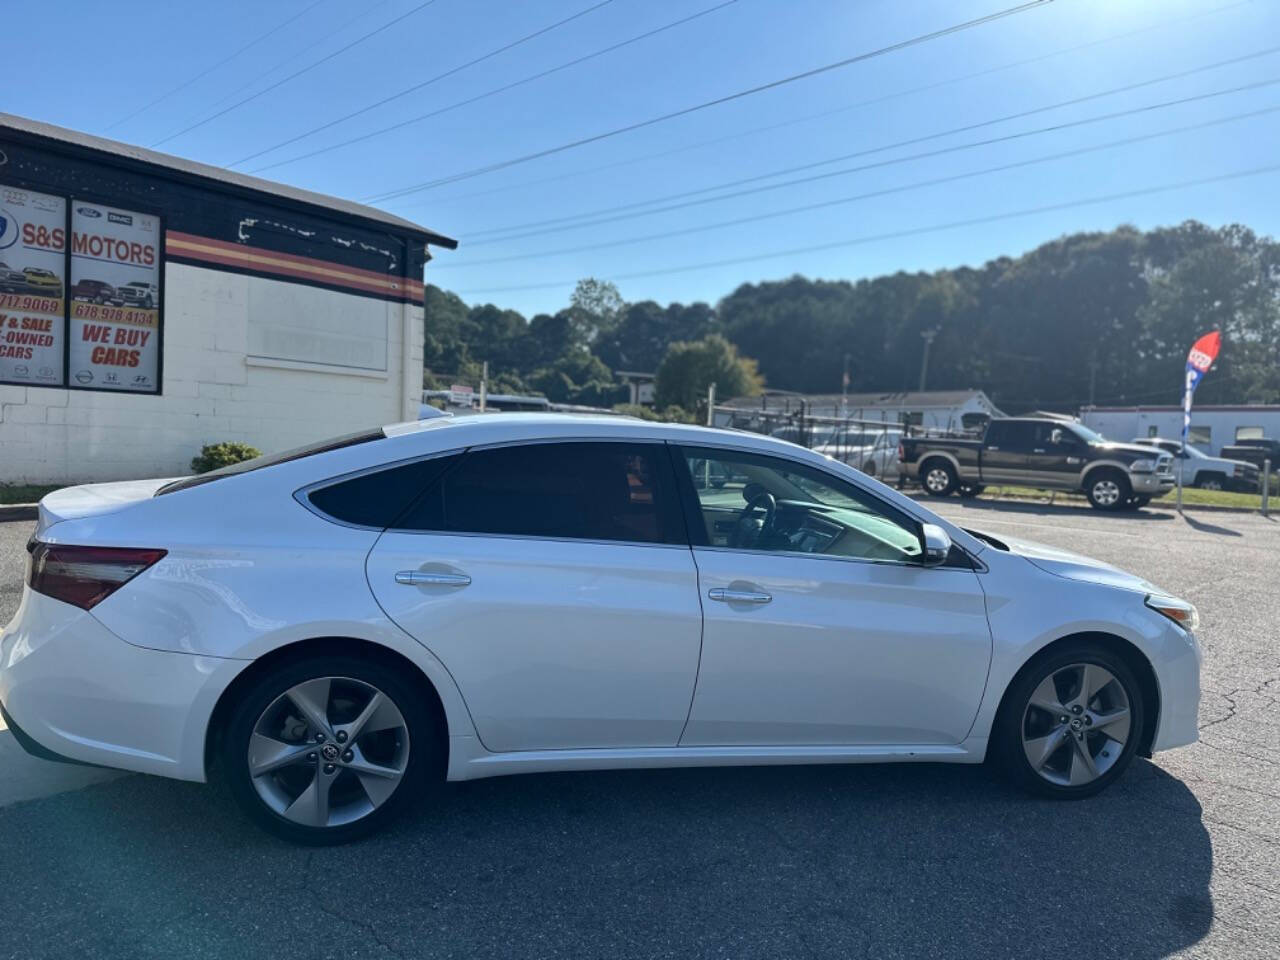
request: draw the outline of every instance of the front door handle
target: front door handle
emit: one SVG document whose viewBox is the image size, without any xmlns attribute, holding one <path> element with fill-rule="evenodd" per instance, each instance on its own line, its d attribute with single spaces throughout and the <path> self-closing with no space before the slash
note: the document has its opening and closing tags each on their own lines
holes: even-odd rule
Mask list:
<svg viewBox="0 0 1280 960">
<path fill-rule="evenodd" d="M 770 594 L 758 591 L 740 590 L 721 588 L 711 588 L 708 592 L 708 597 L 713 600 L 724 602 L 736 602 L 758 604 L 769 603 L 772 599 Z"/>
<path fill-rule="evenodd" d="M 417 571 L 400 571 L 395 574 L 396 584 L 420 586 L 467 586 L 473 581 L 470 576 L 463 574 L 440 573 Z"/>
</svg>

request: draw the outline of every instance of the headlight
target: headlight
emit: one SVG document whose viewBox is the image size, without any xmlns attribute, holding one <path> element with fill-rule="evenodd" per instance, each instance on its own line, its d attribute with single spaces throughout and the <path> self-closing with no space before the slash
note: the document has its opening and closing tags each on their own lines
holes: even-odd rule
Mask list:
<svg viewBox="0 0 1280 960">
<path fill-rule="evenodd" d="M 1161 595 L 1149 595 L 1144 599 L 1147 606 L 1170 619 L 1189 632 L 1193 632 L 1198 629 L 1200 624 L 1198 612 L 1194 605 L 1180 599 Z"/>
<path fill-rule="evenodd" d="M 1144 459 L 1135 461 L 1130 466 L 1130 470 L 1134 472 L 1143 473 L 1150 473 L 1155 471 L 1157 461 L 1153 459 Z"/>
</svg>

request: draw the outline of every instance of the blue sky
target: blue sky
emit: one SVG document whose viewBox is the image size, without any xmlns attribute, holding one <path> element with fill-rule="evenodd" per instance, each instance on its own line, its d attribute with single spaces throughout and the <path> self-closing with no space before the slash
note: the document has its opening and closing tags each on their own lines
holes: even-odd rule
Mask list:
<svg viewBox="0 0 1280 960">
<path fill-rule="evenodd" d="M 578 277 L 616 278 L 624 298 L 713 302 L 743 282 L 804 275 L 834 279 L 970 264 L 1024 251 L 1060 234 L 1132 223 L 1145 228 L 1194 217 L 1215 225 L 1238 221 L 1270 236 L 1280 234 L 1280 170 L 1166 190 L 1153 189 L 1280 165 L 1280 111 L 1280 61 L 1280 5 L 1269 0 L 1057 0 L 1018 14 L 599 142 L 376 203 L 462 241 L 458 252 L 439 251 L 425 277 L 473 302 L 490 301 L 531 314 L 563 307 Z M 0 109 L 225 166 L 355 111 L 361 115 L 234 167 L 348 199 L 367 200 L 602 133 L 1013 7 L 1019 0 L 438 0 L 226 0 L 218 4 L 115 3 L 45 3 L 38 31 L 10 44 Z M 304 159 L 297 156 L 452 105 L 700 12 L 710 12 L 599 57 L 418 122 Z M 368 106 L 580 12 L 563 26 L 373 109 Z M 662 197 L 714 198 L 742 179 L 768 190 L 634 217 Z M 1196 96 L 1198 100 L 1039 133 L 1030 132 Z M 912 159 L 914 155 L 1019 133 L 1024 137 Z M 578 215 L 629 205 L 585 227 L 566 229 Z M 879 165 L 774 188 L 780 180 Z M 799 213 L 791 209 L 851 197 L 860 198 Z M 775 214 L 732 226 L 703 227 Z"/>
</svg>

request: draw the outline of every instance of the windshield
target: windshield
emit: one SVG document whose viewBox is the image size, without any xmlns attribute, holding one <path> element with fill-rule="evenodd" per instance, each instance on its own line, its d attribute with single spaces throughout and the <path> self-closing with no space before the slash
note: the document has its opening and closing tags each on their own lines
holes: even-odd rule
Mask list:
<svg viewBox="0 0 1280 960">
<path fill-rule="evenodd" d="M 179 491 L 227 477 L 246 473 L 325 452 L 385 438 L 386 434 L 382 428 L 378 428 L 328 439 L 275 454 L 265 455 L 178 480 L 160 487 L 156 492 L 156 496 Z"/>
<path fill-rule="evenodd" d="M 1083 439 L 1086 443 L 1095 444 L 1104 444 L 1110 442 L 1101 434 L 1081 424 L 1075 423 L 1069 426 L 1070 430 Z"/>
</svg>

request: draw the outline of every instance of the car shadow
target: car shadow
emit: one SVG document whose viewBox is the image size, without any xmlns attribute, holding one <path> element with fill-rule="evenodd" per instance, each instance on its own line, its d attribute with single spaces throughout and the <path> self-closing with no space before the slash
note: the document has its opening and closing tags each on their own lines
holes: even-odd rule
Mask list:
<svg viewBox="0 0 1280 960">
<path fill-rule="evenodd" d="M 8 940 L 27 958 L 51 956 L 74 942 L 77 956 L 179 956 L 198 943 L 208 956 L 279 956 L 284 944 L 296 956 L 635 957 L 927 957 L 1058 956 L 1064 949 L 1090 956 L 1161 958 L 1184 949 L 1206 936 L 1215 913 L 1209 887 L 1213 856 L 1198 802 L 1185 785 L 1145 760 L 1103 794 L 1079 803 L 1054 803 L 1017 793 L 978 767 L 931 765 L 774 767 L 531 775 L 444 785 L 385 833 L 345 847 L 310 849 L 278 842 L 249 825 L 232 807 L 225 789 L 137 777 L 8 808 L 0 822 L 6 869 L 0 900 Z"/>
<path fill-rule="evenodd" d="M 958 502 L 967 509 L 1046 516 L 1076 516 L 1096 518 L 1100 517 L 1137 522 L 1164 522 L 1176 519 L 1176 514 L 1165 510 L 1142 508 L 1137 510 L 1111 511 L 1102 512 L 1088 506 L 1069 502 L 1032 501 L 973 498 Z M 920 502 L 927 506 L 934 504 L 939 506 L 954 505 L 957 501 L 950 499 L 921 498 Z"/>
</svg>

